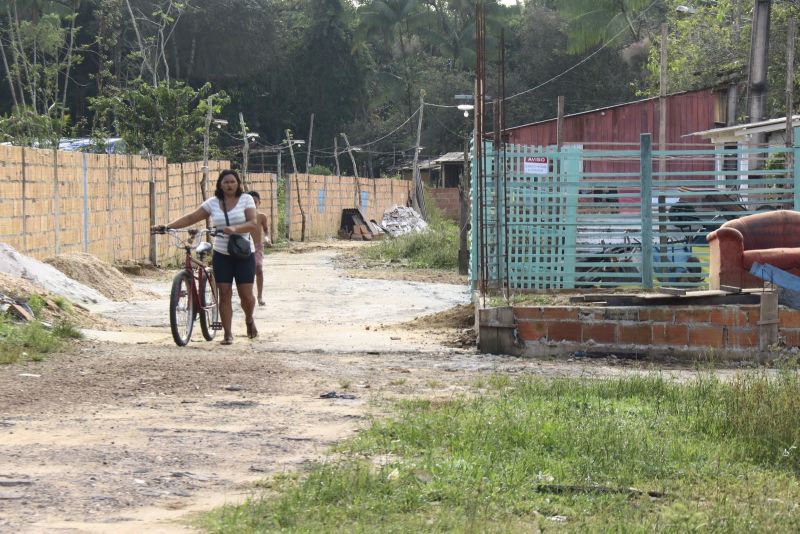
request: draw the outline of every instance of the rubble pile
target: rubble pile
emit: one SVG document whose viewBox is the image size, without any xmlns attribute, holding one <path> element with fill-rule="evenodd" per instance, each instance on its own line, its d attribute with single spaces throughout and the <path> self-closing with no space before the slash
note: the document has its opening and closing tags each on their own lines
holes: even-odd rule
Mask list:
<svg viewBox="0 0 800 534">
<path fill-rule="evenodd" d="M 428 227 L 427 222 L 413 208 L 403 206 L 395 205 L 384 213 L 381 226 L 390 236 L 395 237 L 414 232 L 424 232 Z"/>
</svg>

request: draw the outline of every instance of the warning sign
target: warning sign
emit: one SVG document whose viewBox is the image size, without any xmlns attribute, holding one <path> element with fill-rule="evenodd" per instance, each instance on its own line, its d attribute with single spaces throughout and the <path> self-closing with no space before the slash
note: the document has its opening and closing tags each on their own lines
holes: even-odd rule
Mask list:
<svg viewBox="0 0 800 534">
<path fill-rule="evenodd" d="M 547 174 L 549 170 L 549 165 L 548 158 L 544 157 L 525 157 L 524 162 L 524 173 L 529 174 Z"/>
</svg>

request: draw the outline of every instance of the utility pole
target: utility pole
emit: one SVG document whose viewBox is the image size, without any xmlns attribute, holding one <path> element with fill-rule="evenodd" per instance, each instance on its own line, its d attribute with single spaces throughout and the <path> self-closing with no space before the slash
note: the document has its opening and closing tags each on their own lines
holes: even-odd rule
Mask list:
<svg viewBox="0 0 800 534">
<path fill-rule="evenodd" d="M 247 191 L 247 174 L 249 154 L 249 143 L 246 126 L 242 113 L 240 111 L 239 115 L 239 119 L 242 131 L 243 141 L 242 156 L 243 154 L 242 179 L 243 189 Z"/>
<path fill-rule="evenodd" d="M 753 11 L 748 88 L 748 118 L 751 123 L 764 120 L 766 115 L 767 77 L 771 5 L 771 0 L 756 0 Z M 754 134 L 754 141 L 756 145 L 765 144 L 766 134 Z M 750 167 L 754 169 L 762 167 L 763 162 L 757 161 L 755 166 Z"/>
<path fill-rule="evenodd" d="M 292 137 L 291 130 L 286 129 L 286 134 L 294 173 L 298 206 L 301 213 L 301 241 L 304 241 L 305 237 L 306 219 L 300 196 L 298 173 L 297 165 L 293 148 L 294 143 Z M 290 204 L 287 203 L 287 216 L 291 209 Z M 290 189 L 290 184 L 286 186 Z"/>
<path fill-rule="evenodd" d="M 341 135 L 345 141 L 353 169 L 354 176 L 355 180 L 355 207 L 360 210 L 360 186 L 359 177 L 358 173 L 357 166 L 349 140 L 345 133 L 341 133 Z"/>
<path fill-rule="evenodd" d="M 336 168 L 336 172 L 337 178 L 341 178 L 341 174 L 339 161 L 338 156 L 339 155 L 338 148 L 338 136 L 334 136 L 334 156 Z"/>
<path fill-rule="evenodd" d="M 412 168 L 412 185 L 413 189 L 412 200 L 412 207 L 427 221 L 427 216 L 424 203 L 423 188 L 418 164 L 421 140 L 421 135 L 424 105 L 423 95 L 421 92 L 420 97 L 420 102 L 416 142 Z"/>
<path fill-rule="evenodd" d="M 204 201 L 208 198 L 209 176 L 209 148 L 210 128 L 213 117 L 213 96 L 208 96 L 207 101 L 207 111 L 205 119 L 204 130 L 203 159 L 203 175 L 202 196 Z"/>
<path fill-rule="evenodd" d="M 305 171 L 307 175 L 311 164 L 311 160 L 312 140 L 313 136 L 314 120 L 315 114 L 311 112 L 310 121 L 309 136 L 307 146 L 306 164 Z"/>
</svg>

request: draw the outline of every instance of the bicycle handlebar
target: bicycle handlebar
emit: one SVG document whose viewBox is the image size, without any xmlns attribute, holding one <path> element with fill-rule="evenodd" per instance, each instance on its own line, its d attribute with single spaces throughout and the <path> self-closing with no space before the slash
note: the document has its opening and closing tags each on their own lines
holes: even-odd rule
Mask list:
<svg viewBox="0 0 800 534">
<path fill-rule="evenodd" d="M 168 228 L 164 225 L 159 225 L 150 229 L 150 235 L 169 234 L 177 236 L 178 233 L 185 231 L 192 237 L 205 234 L 214 237 L 222 233 L 222 231 L 215 229 L 199 229 L 195 228 L 185 229 L 176 229 Z"/>
</svg>

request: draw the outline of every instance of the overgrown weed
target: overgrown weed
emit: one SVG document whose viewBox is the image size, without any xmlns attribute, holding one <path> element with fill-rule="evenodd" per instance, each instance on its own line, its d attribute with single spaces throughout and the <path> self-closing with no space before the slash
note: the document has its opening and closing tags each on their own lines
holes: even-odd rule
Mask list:
<svg viewBox="0 0 800 534">
<path fill-rule="evenodd" d="M 798 440 L 800 436 L 800 379 L 796 370 L 743 372 L 728 382 L 706 372 L 685 384 L 657 374 L 608 380 L 489 377 L 483 384 L 493 389 L 483 397 L 454 399 L 442 404 L 424 400 L 399 402 L 397 418 L 378 422 L 356 438 L 337 447 L 340 460 L 314 466 L 304 479 L 277 485 L 278 495 L 219 511 L 207 525 L 217 532 L 291 531 L 295 532 L 394 531 L 519 532 L 562 525 L 572 531 L 750 531 L 754 526 L 763 531 L 794 531 L 800 529 L 800 517 L 793 508 L 800 499 Z M 388 456 L 397 460 L 376 467 L 369 459 L 374 456 Z M 628 488 L 662 493 L 661 498 L 650 498 Z"/>
<path fill-rule="evenodd" d="M 395 263 L 414 268 L 421 268 L 451 270 L 458 268 L 459 233 L 457 224 L 445 218 L 433 202 L 430 196 L 426 194 L 426 206 L 428 214 L 428 228 L 425 232 L 413 233 L 393 238 L 386 236 L 374 246 L 364 248 L 359 251 L 364 257 L 373 260 Z"/>
<path fill-rule="evenodd" d="M 74 326 L 66 322 L 58 322 L 53 328 L 48 330 L 38 321 L 32 321 L 24 323 L 16 323 L 4 315 L 0 317 L 0 364 L 9 364 L 28 360 L 37 361 L 42 360 L 45 354 L 55 352 L 61 349 L 65 339 L 78 339 L 82 337 L 81 332 Z"/>
</svg>

